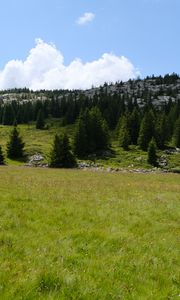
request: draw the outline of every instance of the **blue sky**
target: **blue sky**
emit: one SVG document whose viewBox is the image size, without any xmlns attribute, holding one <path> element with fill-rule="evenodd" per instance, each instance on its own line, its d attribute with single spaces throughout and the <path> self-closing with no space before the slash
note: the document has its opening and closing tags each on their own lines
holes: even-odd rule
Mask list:
<svg viewBox="0 0 180 300">
<path fill-rule="evenodd" d="M 69 65 L 76 58 L 80 58 L 83 63 L 95 61 L 101 58 L 104 53 L 110 53 L 116 56 L 125 56 L 141 74 L 142 77 L 153 74 L 162 74 L 174 72 L 180 73 L 180 4 L 180 0 L 64 0 L 0 0 L 0 69 L 2 73 L 8 61 L 13 59 L 26 60 L 29 52 L 35 45 L 35 39 L 40 37 L 46 44 L 53 43 L 56 47 L 63 55 L 65 65 Z M 78 24 L 77 19 L 87 12 L 94 14 L 94 18 L 85 24 Z"/>
</svg>

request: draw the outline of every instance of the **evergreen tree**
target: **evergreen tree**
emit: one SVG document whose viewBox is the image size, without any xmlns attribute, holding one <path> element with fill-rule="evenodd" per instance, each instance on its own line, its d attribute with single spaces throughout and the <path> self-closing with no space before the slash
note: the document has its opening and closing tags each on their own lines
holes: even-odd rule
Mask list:
<svg viewBox="0 0 180 300">
<path fill-rule="evenodd" d="M 16 126 L 15 125 L 10 135 L 9 142 L 7 144 L 7 157 L 10 158 L 14 159 L 17 158 L 22 158 L 24 155 L 24 145 L 25 147 L 24 141 L 23 143 L 21 136 L 20 138 L 19 132 Z"/>
<path fill-rule="evenodd" d="M 154 166 L 157 166 L 157 158 L 156 149 L 157 149 L 155 140 L 154 139 L 153 137 L 149 143 L 148 148 L 148 163 Z"/>
<path fill-rule="evenodd" d="M 148 146 L 148 145 L 150 141 L 154 135 L 155 134 L 154 125 L 155 121 L 154 115 L 152 111 L 152 110 L 146 112 L 140 126 L 140 130 L 138 139 L 138 143 L 141 149 L 145 151 L 147 150 Z"/>
<path fill-rule="evenodd" d="M 2 124 L 5 125 L 13 125 L 15 117 L 15 113 L 13 109 L 11 102 L 10 104 L 7 104 L 4 106 L 2 118 Z"/>
<path fill-rule="evenodd" d="M 138 111 L 135 107 L 132 113 L 129 118 L 129 123 L 130 129 L 129 127 L 130 132 L 130 136 L 131 144 L 136 145 L 137 145 L 138 135 L 139 135 L 140 121 L 140 116 Z"/>
<path fill-rule="evenodd" d="M 4 165 L 5 164 L 4 160 L 4 156 L 2 151 L 2 147 L 0 145 L 0 165 Z"/>
<path fill-rule="evenodd" d="M 101 112 L 100 111 L 97 107 L 93 107 L 92 109 L 88 110 L 86 110 L 82 113 L 81 114 L 79 119 L 77 125 L 74 138 L 74 149 L 75 153 L 79 156 L 83 156 L 99 151 L 107 149 L 109 145 L 109 131 L 106 123 L 102 116 Z"/>
<path fill-rule="evenodd" d="M 121 121 L 120 129 L 119 134 L 119 143 L 121 147 L 125 150 L 128 150 L 129 149 L 130 139 L 128 123 L 128 116 L 126 115 L 125 117 L 124 115 Z"/>
<path fill-rule="evenodd" d="M 86 125 L 87 132 L 88 146 L 88 152 L 91 153 L 101 150 L 104 150 L 108 148 L 109 144 L 109 132 L 107 124 L 103 118 L 101 113 L 99 109 L 97 107 L 93 107 L 87 114 Z"/>
<path fill-rule="evenodd" d="M 41 108 L 38 112 L 36 122 L 36 129 L 44 129 L 45 123 L 44 118 L 44 114 Z"/>
<path fill-rule="evenodd" d="M 177 148 L 180 148 L 180 117 L 179 117 L 175 124 L 174 135 L 174 143 Z"/>
<path fill-rule="evenodd" d="M 81 114 L 77 123 L 75 131 L 74 140 L 74 151 L 77 156 L 82 157 L 86 155 L 88 149 L 87 148 L 87 134 L 85 121 L 84 116 L 84 114 Z"/>
<path fill-rule="evenodd" d="M 164 149 L 166 142 L 168 141 L 169 131 L 167 120 L 167 118 L 165 114 L 164 113 L 161 117 L 160 115 L 159 121 L 157 118 L 156 122 L 155 131 L 156 142 L 159 149 Z"/>
<path fill-rule="evenodd" d="M 50 154 L 50 167 L 57 168 L 70 168 L 75 166 L 76 165 L 76 161 L 74 156 L 72 152 L 71 153 L 71 148 L 69 143 L 69 139 L 66 133 L 61 134 L 63 135 L 55 135 L 53 146 L 52 150 Z"/>
</svg>

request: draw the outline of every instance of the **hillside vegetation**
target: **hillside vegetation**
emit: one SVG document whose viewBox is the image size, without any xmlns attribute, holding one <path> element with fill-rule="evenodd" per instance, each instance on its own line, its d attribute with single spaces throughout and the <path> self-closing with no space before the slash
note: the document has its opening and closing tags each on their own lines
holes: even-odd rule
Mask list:
<svg viewBox="0 0 180 300">
<path fill-rule="evenodd" d="M 179 172 L 180 164 L 179 152 L 180 144 L 180 78 L 176 73 L 162 77 L 148 77 L 143 80 L 139 79 L 126 82 L 119 82 L 115 84 L 104 84 L 104 86 L 85 91 L 61 91 L 38 91 L 34 92 L 27 89 L 17 89 L 0 92 L 0 144 L 3 148 L 4 154 L 6 154 L 6 147 L 11 129 L 11 125 L 18 124 L 25 146 L 26 158 L 37 153 L 41 153 L 44 157 L 44 161 L 48 162 L 51 149 L 55 134 L 59 135 L 63 132 L 66 131 L 70 139 L 71 149 L 79 160 L 87 160 L 103 166 L 108 166 L 118 168 L 142 168 L 159 167 L 165 170 L 173 170 Z M 149 151 L 150 145 L 153 145 L 153 151 Z M 152 158 L 149 158 L 150 153 L 154 153 Z M 59 137 L 56 138 L 60 141 Z"/>
<path fill-rule="evenodd" d="M 72 299 L 76 300 L 81 299 L 135 299 L 153 300 L 168 299 L 179 299 L 179 256 L 178 247 L 179 225 L 179 198 L 180 192 L 179 175 L 173 174 L 115 174 L 74 170 L 38 169 L 10 166 L 12 167 L 0 167 L 0 252 L 0 299 Z"/>
</svg>

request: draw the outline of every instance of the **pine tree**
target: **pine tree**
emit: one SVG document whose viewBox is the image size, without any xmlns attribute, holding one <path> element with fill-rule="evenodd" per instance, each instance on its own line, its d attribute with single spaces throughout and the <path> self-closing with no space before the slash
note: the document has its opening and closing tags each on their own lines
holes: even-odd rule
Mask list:
<svg viewBox="0 0 180 300">
<path fill-rule="evenodd" d="M 2 150 L 2 148 L 0 145 L 0 165 L 4 165 L 5 164 L 4 157 Z"/>
<path fill-rule="evenodd" d="M 36 129 L 44 129 L 45 123 L 44 118 L 44 114 L 41 108 L 38 112 L 36 122 Z"/>
<path fill-rule="evenodd" d="M 101 151 L 107 149 L 109 145 L 109 132 L 108 127 L 100 111 L 97 107 L 94 107 L 90 110 L 86 110 L 82 113 L 81 114 L 79 119 L 77 125 L 74 138 L 74 150 L 77 155 L 81 157 L 82 156 L 93 153 L 97 151 Z"/>
<path fill-rule="evenodd" d="M 154 166 L 157 166 L 157 157 L 156 150 L 157 152 L 156 148 L 157 149 L 155 140 L 154 139 L 153 137 L 149 143 L 148 148 L 148 163 Z"/>
<path fill-rule="evenodd" d="M 120 129 L 119 134 L 119 143 L 121 147 L 125 150 L 128 150 L 129 149 L 130 139 L 128 123 L 128 116 L 126 115 L 125 117 L 124 115 L 121 121 Z"/>
<path fill-rule="evenodd" d="M 154 126 L 155 120 L 154 115 L 152 111 L 152 110 L 146 112 L 140 126 L 140 130 L 138 139 L 138 143 L 141 149 L 145 151 L 147 150 L 148 146 L 149 143 L 153 136 L 154 136 L 155 132 Z"/>
<path fill-rule="evenodd" d="M 6 104 L 4 107 L 3 111 L 2 120 L 2 124 L 5 125 L 13 125 L 15 117 L 15 113 L 13 109 L 12 104 Z"/>
<path fill-rule="evenodd" d="M 99 109 L 97 107 L 93 107 L 87 114 L 86 127 L 87 131 L 88 147 L 88 152 L 91 153 L 98 151 L 107 149 L 109 145 L 109 132 L 107 124 L 103 118 L 101 113 Z"/>
<path fill-rule="evenodd" d="M 163 116 L 160 116 L 159 120 L 156 120 L 155 132 L 156 142 L 159 149 L 164 149 L 165 145 L 168 140 L 169 130 L 167 120 L 167 118 L 165 114 L 161 115 Z"/>
<path fill-rule="evenodd" d="M 85 115 L 81 114 L 77 123 L 74 138 L 74 151 L 77 156 L 82 157 L 86 155 L 87 151 L 87 134 L 85 121 L 84 116 Z"/>
<path fill-rule="evenodd" d="M 133 145 L 137 145 L 138 135 L 139 135 L 140 121 L 140 116 L 138 111 L 137 108 L 135 108 L 130 116 L 129 120 L 130 132 L 130 136 L 131 142 Z"/>
<path fill-rule="evenodd" d="M 174 133 L 174 143 L 177 148 L 180 148 L 180 117 L 179 117 L 175 124 Z"/>
<path fill-rule="evenodd" d="M 66 133 L 61 134 L 63 135 L 55 135 L 53 146 L 52 150 L 50 154 L 50 167 L 57 168 L 70 168 L 75 166 L 76 165 L 76 161 L 74 156 L 72 152 L 71 153 L 71 148 L 69 143 L 69 139 Z"/>
<path fill-rule="evenodd" d="M 7 157 L 10 158 L 14 159 L 17 158 L 22 158 L 24 155 L 24 145 L 25 147 L 24 141 L 23 143 L 21 136 L 20 138 L 19 132 L 16 126 L 15 125 L 10 135 L 9 141 L 7 145 Z"/>
</svg>

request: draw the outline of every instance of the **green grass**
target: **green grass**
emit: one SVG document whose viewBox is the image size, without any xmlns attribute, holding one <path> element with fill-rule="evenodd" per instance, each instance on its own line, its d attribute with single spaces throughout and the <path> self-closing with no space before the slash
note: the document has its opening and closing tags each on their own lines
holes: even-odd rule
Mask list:
<svg viewBox="0 0 180 300">
<path fill-rule="evenodd" d="M 179 255 L 178 248 L 179 226 L 179 204 L 180 196 L 179 174 L 128 174 L 66 170 L 39 169 L 12 166 L 0 168 L 0 299 L 72 299 L 76 300 L 91 299 L 100 300 L 109 299 L 160 300 L 179 299 Z"/>
<path fill-rule="evenodd" d="M 18 125 L 22 137 L 25 143 L 25 150 L 28 157 L 36 153 L 42 153 L 47 163 L 55 134 L 67 130 L 70 137 L 70 140 L 72 143 L 75 125 L 69 125 L 62 128 L 61 120 L 55 119 L 49 119 L 47 123 L 49 129 L 45 130 L 38 130 L 35 128 L 35 124 L 25 125 Z M 120 147 L 118 146 L 118 142 L 113 139 L 112 142 L 112 151 L 114 154 L 109 157 L 99 157 L 93 158 L 94 162 L 103 166 L 107 167 L 133 169 L 148 169 L 153 168 L 147 162 L 147 152 L 142 151 L 136 146 L 130 146 L 129 151 L 125 151 Z M 6 126 L 0 125 L 0 144 L 2 147 L 5 154 L 6 150 L 6 145 L 8 141 L 10 132 L 12 130 L 12 126 Z M 180 169 L 180 153 L 177 154 L 167 155 L 168 163 L 167 169 Z M 11 165 L 22 165 L 25 163 L 10 160 L 6 159 L 7 163 Z M 158 155 L 160 156 L 165 153 L 158 151 Z"/>
</svg>

